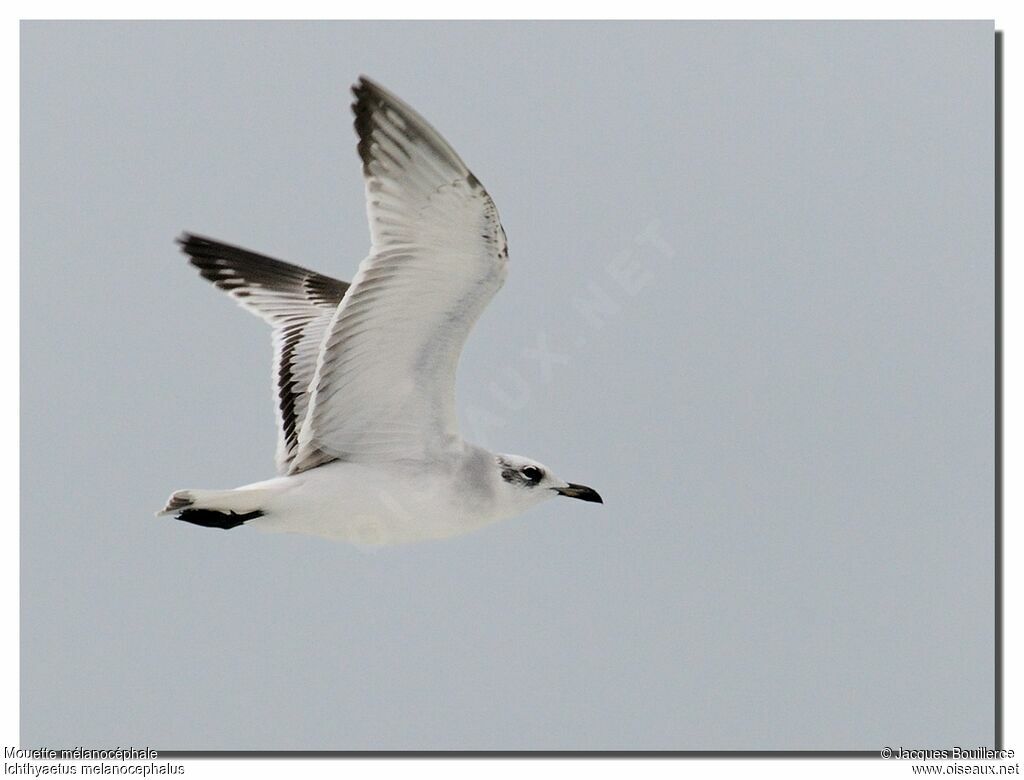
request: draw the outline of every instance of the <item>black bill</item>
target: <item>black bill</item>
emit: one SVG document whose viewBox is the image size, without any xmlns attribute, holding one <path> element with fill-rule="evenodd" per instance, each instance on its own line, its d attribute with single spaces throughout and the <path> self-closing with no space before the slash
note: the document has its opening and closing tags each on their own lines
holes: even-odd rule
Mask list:
<svg viewBox="0 0 1024 780">
<path fill-rule="evenodd" d="M 556 492 L 561 495 L 590 502 L 603 503 L 601 496 L 593 489 L 584 485 L 570 483 L 565 487 L 559 488 L 555 488 Z"/>
</svg>

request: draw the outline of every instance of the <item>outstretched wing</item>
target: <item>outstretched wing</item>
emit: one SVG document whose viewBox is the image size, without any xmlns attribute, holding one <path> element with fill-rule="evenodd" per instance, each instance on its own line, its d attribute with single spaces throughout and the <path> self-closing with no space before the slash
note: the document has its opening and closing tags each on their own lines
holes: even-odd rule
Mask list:
<svg viewBox="0 0 1024 780">
<path fill-rule="evenodd" d="M 291 469 L 294 473 L 331 459 L 362 460 L 420 459 L 460 443 L 454 404 L 455 371 L 463 343 L 479 315 L 505 279 L 507 258 L 506 239 L 491 197 L 442 137 L 405 103 L 364 77 L 353 87 L 358 149 L 363 165 L 372 247 L 332 320 L 316 367 L 309 409 L 299 435 L 299 450 Z"/>
<path fill-rule="evenodd" d="M 277 399 L 278 440 L 276 462 L 279 473 L 287 473 L 297 451 L 299 430 L 308 408 L 309 389 L 314 373 L 321 342 L 335 312 L 349 287 L 347 283 L 240 248 L 195 235 L 185 234 L 179 240 L 182 249 L 204 277 L 233 297 L 241 305 L 273 326 L 274 371 Z"/>
</svg>

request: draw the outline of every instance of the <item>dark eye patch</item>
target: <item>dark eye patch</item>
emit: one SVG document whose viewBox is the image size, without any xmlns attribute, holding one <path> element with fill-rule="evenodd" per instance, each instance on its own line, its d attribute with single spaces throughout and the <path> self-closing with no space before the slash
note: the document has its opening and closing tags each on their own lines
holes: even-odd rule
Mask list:
<svg viewBox="0 0 1024 780">
<path fill-rule="evenodd" d="M 543 476 L 543 472 L 538 468 L 531 466 L 527 466 L 522 469 L 521 472 L 524 477 L 531 482 L 538 483 Z"/>
</svg>

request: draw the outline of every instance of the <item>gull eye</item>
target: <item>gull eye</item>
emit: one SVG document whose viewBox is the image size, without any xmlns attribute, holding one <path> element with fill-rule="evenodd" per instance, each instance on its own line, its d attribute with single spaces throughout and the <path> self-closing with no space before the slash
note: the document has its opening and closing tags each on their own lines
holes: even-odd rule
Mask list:
<svg viewBox="0 0 1024 780">
<path fill-rule="evenodd" d="M 528 466 L 521 469 L 521 474 L 530 481 L 535 483 L 539 482 L 543 475 L 541 470 L 532 466 Z"/>
</svg>

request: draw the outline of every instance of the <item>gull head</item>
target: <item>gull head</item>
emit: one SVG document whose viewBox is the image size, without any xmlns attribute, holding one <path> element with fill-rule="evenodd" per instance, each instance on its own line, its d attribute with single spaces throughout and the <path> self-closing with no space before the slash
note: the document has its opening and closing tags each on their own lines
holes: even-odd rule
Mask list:
<svg viewBox="0 0 1024 780">
<path fill-rule="evenodd" d="M 508 502 L 524 509 L 552 497 L 563 496 L 590 502 L 603 503 L 601 496 L 593 489 L 584 485 L 566 482 L 557 477 L 544 465 L 536 461 L 516 455 L 500 454 L 495 457 L 500 476 L 499 489 Z"/>
</svg>

